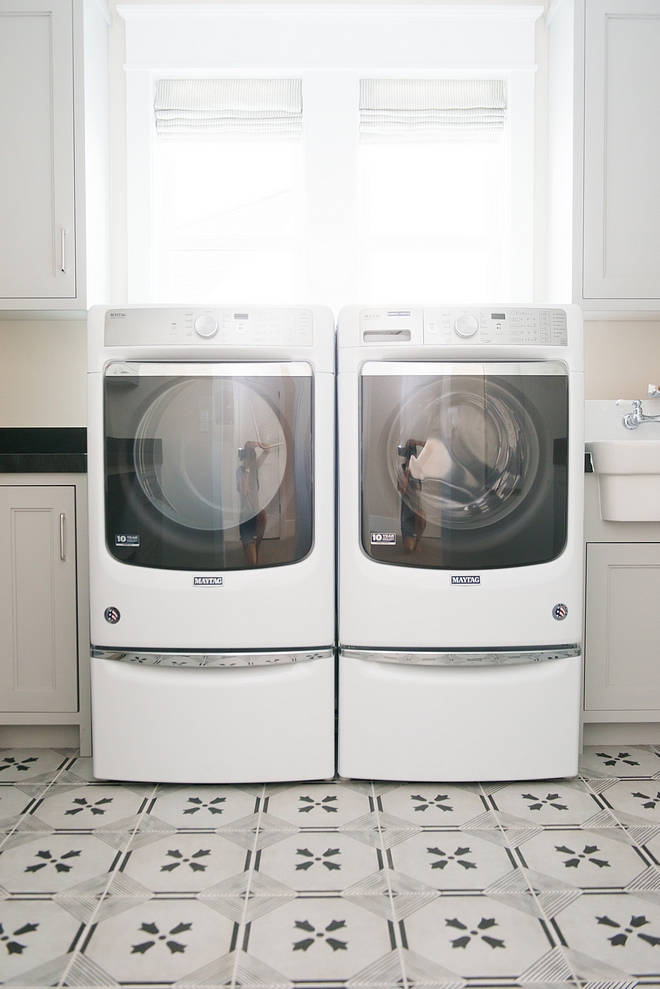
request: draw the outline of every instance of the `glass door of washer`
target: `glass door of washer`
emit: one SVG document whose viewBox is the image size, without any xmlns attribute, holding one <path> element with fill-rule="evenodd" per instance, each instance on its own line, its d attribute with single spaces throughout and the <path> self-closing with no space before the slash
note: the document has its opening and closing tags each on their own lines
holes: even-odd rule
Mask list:
<svg viewBox="0 0 660 989">
<path fill-rule="evenodd" d="M 563 362 L 527 362 L 514 363 L 457 362 L 452 364 L 368 362 L 361 370 L 361 459 L 362 545 L 365 553 L 378 562 L 391 565 L 462 570 L 526 566 L 546 562 L 558 557 L 566 544 L 567 508 L 568 372 Z"/>
<path fill-rule="evenodd" d="M 111 555 L 127 565 L 180 570 L 231 570 L 291 564 L 307 556 L 313 539 L 313 373 L 310 365 L 303 362 L 281 363 L 110 363 L 104 376 L 106 544 Z"/>
</svg>

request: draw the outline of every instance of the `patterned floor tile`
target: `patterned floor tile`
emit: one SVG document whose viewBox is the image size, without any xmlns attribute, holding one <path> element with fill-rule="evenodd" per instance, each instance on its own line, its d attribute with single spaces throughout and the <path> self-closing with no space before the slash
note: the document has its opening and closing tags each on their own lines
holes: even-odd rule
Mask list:
<svg viewBox="0 0 660 989">
<path fill-rule="evenodd" d="M 529 840 L 519 852 L 523 865 L 537 872 L 574 883 L 584 889 L 623 888 L 648 866 L 637 849 L 630 845 L 585 830 L 559 831 L 547 830 Z"/>
<path fill-rule="evenodd" d="M 69 780 L 93 783 L 106 782 L 96 777 L 93 770 L 93 761 L 91 757 L 81 757 L 76 755 L 65 768 L 57 781 Z"/>
<path fill-rule="evenodd" d="M 648 823 L 660 826 L 660 781 L 634 781 L 620 780 L 603 792 L 602 797 L 603 802 L 611 808 L 616 816 L 619 811 Z"/>
<path fill-rule="evenodd" d="M 412 823 L 420 827 L 436 827 L 440 826 L 454 828 L 484 812 L 487 808 L 476 787 L 463 787 L 452 784 L 403 784 L 396 789 L 382 795 L 381 799 L 383 810 L 391 815 Z"/>
<path fill-rule="evenodd" d="M 585 746 L 584 751 L 580 758 L 579 772 L 586 778 L 610 777 L 617 778 L 624 777 L 653 778 L 660 773 L 660 753 L 654 750 L 652 746 Z"/>
<path fill-rule="evenodd" d="M 585 895 L 567 907 L 558 917 L 557 921 L 568 946 L 595 960 L 599 960 L 619 972 L 640 977 L 660 978 L 660 904 L 653 905 L 628 893 Z"/>
<path fill-rule="evenodd" d="M 387 921 L 356 904 L 337 898 L 305 896 L 288 903 L 251 923 L 247 950 L 254 956 L 266 962 L 292 981 L 301 981 L 312 986 L 323 984 L 333 985 L 333 981 L 348 980 L 391 950 L 392 944 Z"/>
<path fill-rule="evenodd" d="M 341 826 L 371 810 L 368 796 L 340 783 L 330 782 L 311 784 L 298 784 L 285 790 L 275 793 L 267 798 L 267 812 L 299 828 L 320 828 L 325 829 Z"/>
<path fill-rule="evenodd" d="M 257 867 L 261 873 L 272 877 L 301 892 L 318 891 L 339 891 L 376 871 L 379 865 L 376 850 L 357 842 L 348 834 L 335 832 L 309 832 L 289 837 L 261 851 Z"/>
<path fill-rule="evenodd" d="M 35 807 L 32 813 L 40 820 L 57 830 L 78 831 L 93 831 L 102 824 L 107 825 L 136 814 L 143 809 L 145 802 L 139 795 L 118 784 L 107 785 L 89 784 L 83 787 L 73 787 L 53 785 Z"/>
<path fill-rule="evenodd" d="M 443 896 L 404 921 L 408 948 L 465 978 L 483 980 L 493 978 L 514 980 L 555 946 L 541 920 L 485 896 L 459 897 Z"/>
<path fill-rule="evenodd" d="M 200 785 L 171 788 L 159 787 L 154 804 L 149 811 L 163 821 L 177 828 L 184 829 L 214 829 L 221 825 L 236 821 L 254 813 L 256 800 L 254 795 L 230 786 L 212 786 Z"/>
<path fill-rule="evenodd" d="M 417 879 L 439 890 L 482 890 L 509 872 L 516 864 L 510 851 L 482 838 L 471 836 L 468 840 L 462 831 L 426 832 L 414 835 L 391 849 L 391 861 L 397 871 Z"/>
<path fill-rule="evenodd" d="M 37 777 L 44 779 L 54 779 L 68 760 L 65 755 L 53 749 L 0 749 L 0 782 L 4 783 L 33 780 Z"/>
<path fill-rule="evenodd" d="M 19 818 L 30 809 L 34 804 L 35 799 L 32 795 L 26 794 L 19 786 L 9 786 L 5 785 L 0 787 L 0 833 L 7 833 L 8 829 L 4 822 L 11 818 Z"/>
<path fill-rule="evenodd" d="M 603 808 L 586 784 L 579 780 L 536 783 L 532 782 L 506 784 L 490 794 L 489 799 L 496 813 L 501 812 L 526 820 L 536 825 L 573 826 L 579 825 Z"/>
<path fill-rule="evenodd" d="M 49 834 L 40 839 L 3 851 L 0 857 L 0 871 L 3 886 L 13 893 L 43 893 L 54 894 L 73 885 L 109 871 L 116 861 L 117 852 L 94 836 L 83 835 Z"/>
<path fill-rule="evenodd" d="M 153 892 L 197 892 L 239 873 L 246 866 L 246 851 L 239 846 L 216 834 L 180 834 L 167 837 L 132 850 L 130 844 L 128 859 L 122 867 L 124 874 L 133 878 Z"/>
<path fill-rule="evenodd" d="M 0 977 L 3 983 L 24 976 L 29 970 L 42 965 L 57 957 L 71 945 L 80 929 L 80 922 L 51 900 L 6 900 L 0 903 Z"/>
<path fill-rule="evenodd" d="M 233 924 L 223 916 L 194 899 L 169 899 L 139 903 L 131 909 L 110 917 L 94 927 L 83 954 L 120 983 L 156 984 L 176 982 L 229 951 Z"/>
</svg>

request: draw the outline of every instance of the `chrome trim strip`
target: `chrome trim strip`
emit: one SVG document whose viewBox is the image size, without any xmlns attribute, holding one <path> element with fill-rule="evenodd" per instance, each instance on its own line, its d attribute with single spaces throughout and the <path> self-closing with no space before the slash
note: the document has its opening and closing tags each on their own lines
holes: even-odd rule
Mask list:
<svg viewBox="0 0 660 989">
<path fill-rule="evenodd" d="M 416 665 L 450 667 L 473 667 L 518 665 L 538 663 L 582 655 L 579 644 L 573 644 L 549 648 L 530 650 L 505 650 L 440 652 L 428 651 L 377 650 L 344 647 L 340 649 L 340 656 L 368 661 L 406 665 Z"/>
<path fill-rule="evenodd" d="M 281 666 L 331 657 L 335 653 L 331 647 L 325 649 L 254 653 L 233 653 L 229 652 L 204 654 L 200 653 L 164 653 L 147 651 L 123 652 L 92 648 L 91 655 L 95 658 L 152 666 L 195 668 L 236 668 L 272 666 L 277 665 Z"/>
<path fill-rule="evenodd" d="M 105 377 L 122 377 L 126 378 L 145 377 L 239 377 L 313 377 L 311 364 L 299 361 L 265 362 L 221 363 L 208 361 L 183 363 L 143 362 L 122 361 L 109 363 L 105 369 Z"/>
<path fill-rule="evenodd" d="M 361 374 L 365 376 L 472 376 L 480 375 L 487 376 L 509 375 L 532 376 L 560 375 L 568 377 L 568 370 L 566 364 L 560 361 L 529 360 L 517 362 L 503 362 L 483 361 L 470 357 L 462 361 L 442 362 L 431 360 L 426 362 L 416 361 L 405 362 L 399 361 L 367 361 L 362 365 Z"/>
</svg>

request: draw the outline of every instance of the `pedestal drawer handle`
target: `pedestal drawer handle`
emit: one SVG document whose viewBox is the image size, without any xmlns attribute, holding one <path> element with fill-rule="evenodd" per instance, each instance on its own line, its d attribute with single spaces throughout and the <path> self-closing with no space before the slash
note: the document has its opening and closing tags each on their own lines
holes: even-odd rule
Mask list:
<svg viewBox="0 0 660 989">
<path fill-rule="evenodd" d="M 60 513 L 60 558 L 63 562 L 66 560 L 65 543 L 65 513 Z"/>
<path fill-rule="evenodd" d="M 65 253 L 65 247 L 66 229 L 62 227 L 61 230 L 61 270 L 64 274 L 66 272 Z"/>
</svg>

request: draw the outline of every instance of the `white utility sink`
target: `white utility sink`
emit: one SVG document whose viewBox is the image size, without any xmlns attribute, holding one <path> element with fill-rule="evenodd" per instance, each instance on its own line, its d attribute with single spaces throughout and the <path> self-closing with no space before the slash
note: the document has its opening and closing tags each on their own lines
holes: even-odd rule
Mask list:
<svg viewBox="0 0 660 989">
<path fill-rule="evenodd" d="M 626 429 L 621 418 L 632 410 L 632 402 L 605 402 L 587 401 L 586 405 L 585 424 L 586 451 L 591 453 L 594 471 L 598 476 L 601 518 L 610 521 L 660 521 L 660 422 L 643 422 L 634 429 Z M 643 400 L 643 412 L 648 415 L 660 415 L 660 400 Z"/>
</svg>

